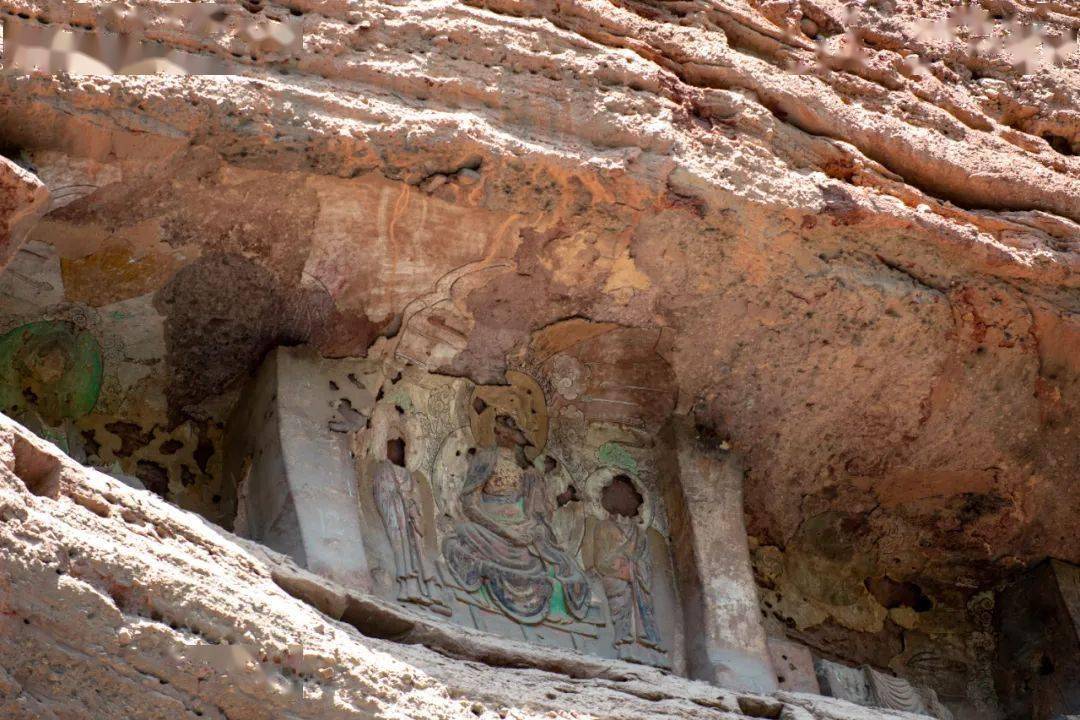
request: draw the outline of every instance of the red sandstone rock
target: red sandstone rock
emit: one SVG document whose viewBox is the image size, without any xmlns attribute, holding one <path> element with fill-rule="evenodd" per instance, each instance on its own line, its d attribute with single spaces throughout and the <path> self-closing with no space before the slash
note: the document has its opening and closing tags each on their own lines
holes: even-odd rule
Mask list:
<svg viewBox="0 0 1080 720">
<path fill-rule="evenodd" d="M 30 172 L 6 158 L 0 157 L 0 216 L 5 224 L 0 229 L 0 270 L 2 270 L 19 249 L 36 220 L 47 210 L 49 195 L 47 188 Z"/>
<path fill-rule="evenodd" d="M 966 39 L 926 36 L 920 24 L 945 18 L 949 2 L 867 2 L 854 23 L 838 1 L 634 3 L 480 0 L 448 2 L 264 4 L 266 13 L 301 12 L 308 40 L 298 58 L 242 57 L 250 78 L 0 77 L 0 128 L 9 147 L 24 150 L 49 188 L 66 199 L 37 224 L 31 239 L 48 253 L 23 256 L 1 281 L 0 330 L 49 316 L 90 325 L 110 354 L 101 405 L 76 423 L 100 461 L 161 480 L 170 499 L 220 520 L 220 430 L 244 378 L 273 344 L 312 341 L 334 356 L 364 353 L 377 334 L 394 335 L 412 317 L 443 320 L 436 370 L 493 382 L 550 327 L 570 317 L 628 326 L 662 352 L 679 406 L 747 459 L 746 511 L 768 622 L 819 649 L 912 675 L 981 716 L 992 712 L 987 600 L 999 580 L 1048 556 L 1079 563 L 1080 451 L 1077 444 L 1080 226 L 1080 94 L 1074 53 L 1063 66 L 1024 73 L 1003 55 L 970 56 Z M 206 39 L 169 24 L 153 2 L 145 4 L 147 37 L 170 47 L 226 55 L 244 50 L 230 32 Z M 102 3 L 15 0 L 0 5 L 62 27 L 109 24 Z M 1051 33 L 1067 33 L 1080 23 L 1070 4 L 991 3 L 1006 20 L 1041 21 Z M 845 57 L 845 39 L 857 33 L 867 49 L 859 63 Z M 915 52 L 929 71 L 911 72 Z M 432 311 L 413 304 L 432 296 Z"/>
</svg>

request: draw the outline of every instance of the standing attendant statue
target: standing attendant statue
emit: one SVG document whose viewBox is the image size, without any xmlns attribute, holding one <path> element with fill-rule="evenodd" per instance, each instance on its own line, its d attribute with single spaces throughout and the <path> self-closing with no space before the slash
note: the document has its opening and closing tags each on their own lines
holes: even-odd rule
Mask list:
<svg viewBox="0 0 1080 720">
<path fill-rule="evenodd" d="M 424 558 L 424 548 L 422 515 L 417 499 L 417 487 L 411 472 L 385 458 L 377 463 L 373 480 L 375 500 L 392 548 L 398 584 L 398 600 L 424 605 L 441 614 L 450 615 L 450 610 L 442 596 L 442 589 L 433 572 L 429 571 Z"/>
<path fill-rule="evenodd" d="M 603 490 L 602 503 L 607 516 L 593 524 L 585 546 L 590 549 L 586 563 L 599 576 L 606 596 L 614 628 L 614 643 L 620 659 L 643 661 L 638 646 L 661 654 L 666 652 L 656 620 L 652 592 L 652 576 L 646 534 L 640 509 L 644 500 L 625 476 L 618 476 Z"/>
</svg>

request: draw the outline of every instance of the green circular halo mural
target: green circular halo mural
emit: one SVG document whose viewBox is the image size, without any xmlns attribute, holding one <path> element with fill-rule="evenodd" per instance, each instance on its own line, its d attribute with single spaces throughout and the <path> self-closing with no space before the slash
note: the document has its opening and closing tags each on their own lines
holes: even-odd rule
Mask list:
<svg viewBox="0 0 1080 720">
<path fill-rule="evenodd" d="M 55 426 L 67 419 L 75 419 L 90 412 L 96 404 L 102 383 L 103 367 L 100 347 L 97 341 L 89 332 L 77 330 L 71 323 L 60 321 L 40 321 L 23 325 L 0 336 L 0 410 L 12 416 L 32 409 L 48 424 Z"/>
</svg>

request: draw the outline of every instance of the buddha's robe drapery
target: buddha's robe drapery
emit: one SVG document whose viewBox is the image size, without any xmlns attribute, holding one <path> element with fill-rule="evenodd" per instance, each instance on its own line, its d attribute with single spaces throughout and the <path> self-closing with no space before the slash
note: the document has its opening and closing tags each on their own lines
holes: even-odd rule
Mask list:
<svg viewBox="0 0 1080 720">
<path fill-rule="evenodd" d="M 548 616 L 556 592 L 561 592 L 568 612 L 579 619 L 584 617 L 588 609 L 590 593 L 589 584 L 577 562 L 560 548 L 545 516 L 550 509 L 543 495 L 543 480 L 534 469 L 525 469 L 516 492 L 500 495 L 484 493 L 485 484 L 494 471 L 498 450 L 479 452 L 471 459 L 461 495 L 462 511 L 467 519 L 456 526 L 454 534 L 445 540 L 443 550 L 450 571 L 463 588 L 471 592 L 485 590 L 489 599 L 513 618 L 524 623 L 539 623 Z"/>
</svg>

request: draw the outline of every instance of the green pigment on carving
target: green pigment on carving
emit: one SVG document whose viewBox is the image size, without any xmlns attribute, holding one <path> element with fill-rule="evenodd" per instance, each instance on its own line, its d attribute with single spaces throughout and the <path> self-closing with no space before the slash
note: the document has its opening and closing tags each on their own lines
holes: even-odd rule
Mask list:
<svg viewBox="0 0 1080 720">
<path fill-rule="evenodd" d="M 76 330 L 71 323 L 59 321 L 40 321 L 23 325 L 0 336 L 0 410 L 15 415 L 32 410 L 50 425 L 57 426 L 67 419 L 75 419 L 88 413 L 94 408 L 101 390 L 103 365 L 99 344 L 89 332 Z"/>
<path fill-rule="evenodd" d="M 560 580 L 555 579 L 555 568 L 549 568 L 548 573 L 549 577 L 552 578 L 553 590 L 549 605 L 549 617 L 557 618 L 569 618 L 569 614 L 564 593 L 564 587 Z"/>
<path fill-rule="evenodd" d="M 411 412 L 413 408 L 412 400 L 406 391 L 401 390 L 390 396 L 390 401 L 395 405 L 407 412 Z"/>
<path fill-rule="evenodd" d="M 599 462 L 603 465 L 617 467 L 631 472 L 636 474 L 637 468 L 637 464 L 635 460 L 624 447 L 614 442 L 608 442 L 600 447 L 597 454 Z"/>
</svg>

